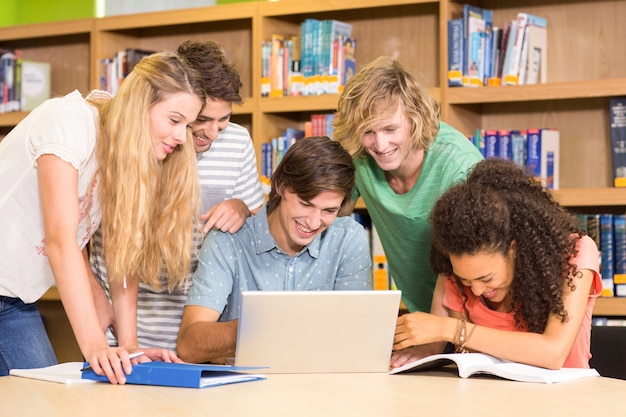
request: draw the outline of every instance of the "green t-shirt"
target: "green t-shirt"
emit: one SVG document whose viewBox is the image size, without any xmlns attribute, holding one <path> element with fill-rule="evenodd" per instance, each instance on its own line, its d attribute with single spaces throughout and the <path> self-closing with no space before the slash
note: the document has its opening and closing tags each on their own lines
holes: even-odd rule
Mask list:
<svg viewBox="0 0 626 417">
<path fill-rule="evenodd" d="M 390 274 L 398 288 L 402 291 L 402 298 L 409 311 L 430 311 L 432 297 L 436 280 L 436 276 L 430 268 L 429 259 L 431 243 L 429 216 L 432 208 L 439 197 L 452 185 L 464 180 L 472 167 L 483 158 L 480 152 L 462 133 L 442 122 L 436 140 L 425 154 L 421 171 L 416 183 L 410 191 L 404 194 L 396 194 L 390 187 L 385 179 L 384 172 L 369 155 L 354 160 L 356 168 L 356 196 L 361 195 L 378 233 L 386 255 Z"/>
</svg>

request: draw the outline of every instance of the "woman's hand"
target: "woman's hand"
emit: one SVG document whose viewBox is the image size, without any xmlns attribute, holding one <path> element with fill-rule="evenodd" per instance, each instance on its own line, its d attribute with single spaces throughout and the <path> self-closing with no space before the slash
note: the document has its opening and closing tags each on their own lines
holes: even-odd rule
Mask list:
<svg viewBox="0 0 626 417">
<path fill-rule="evenodd" d="M 99 375 L 105 375 L 111 384 L 124 384 L 126 381 L 126 375 L 132 373 L 132 365 L 129 356 L 129 351 L 121 347 L 100 346 L 93 349 L 87 357 L 89 364 L 95 373 Z M 137 362 L 137 359 L 132 360 Z"/>
<path fill-rule="evenodd" d="M 448 330 L 449 325 L 455 326 L 456 319 L 451 319 L 447 317 L 443 317 L 432 314 L 420 312 L 414 312 L 400 316 L 397 320 L 393 349 L 395 351 L 399 351 L 412 346 L 430 344 L 430 343 L 452 341 L 444 336 L 450 333 Z M 451 332 L 454 333 L 454 328 Z"/>
</svg>

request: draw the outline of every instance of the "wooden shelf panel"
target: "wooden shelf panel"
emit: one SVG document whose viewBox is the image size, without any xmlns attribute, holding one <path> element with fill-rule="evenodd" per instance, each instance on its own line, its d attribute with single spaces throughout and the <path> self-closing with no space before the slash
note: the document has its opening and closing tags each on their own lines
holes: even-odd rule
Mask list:
<svg viewBox="0 0 626 417">
<path fill-rule="evenodd" d="M 626 297 L 598 297 L 593 311 L 593 316 L 622 316 L 626 317 Z"/>
<path fill-rule="evenodd" d="M 64 36 L 79 34 L 90 34 L 94 27 L 95 19 L 77 19 L 75 20 L 59 21 L 55 22 L 30 24 L 4 27 L 0 29 L 0 38 L 3 42 L 27 39 L 45 38 L 49 37 Z"/>
<path fill-rule="evenodd" d="M 9 112 L 5 113 L 0 113 L 0 127 L 12 127 L 16 125 L 24 118 L 28 115 L 28 112 Z"/>
<path fill-rule="evenodd" d="M 260 102 L 261 112 L 266 113 L 297 112 L 326 111 L 336 111 L 339 95 L 335 94 L 323 94 L 325 95 L 289 97 L 267 98 L 261 98 Z M 428 92 L 436 99 L 441 100 L 441 88 L 432 88 Z"/>
<path fill-rule="evenodd" d="M 532 85 L 468 88 L 461 87 L 455 88 L 448 88 L 446 92 L 448 103 L 452 105 L 461 104 L 516 102 L 550 100 L 621 96 L 626 95 L 626 78 L 616 78 L 590 81 L 568 82 L 560 82 Z"/>
<path fill-rule="evenodd" d="M 609 206 L 626 206 L 626 188 L 581 188 L 577 189 L 560 189 L 553 192 L 555 197 L 560 204 L 566 207 L 586 207 Z"/>
<path fill-rule="evenodd" d="M 303 2 L 299 0 L 285 0 L 281 1 L 272 1 L 259 3 L 259 11 L 261 16 L 273 16 L 335 11 L 346 10 L 355 10 L 390 6 L 424 4 L 440 4 L 439 0 L 391 0 L 383 2 L 379 0 L 322 0 L 311 2 Z"/>
</svg>

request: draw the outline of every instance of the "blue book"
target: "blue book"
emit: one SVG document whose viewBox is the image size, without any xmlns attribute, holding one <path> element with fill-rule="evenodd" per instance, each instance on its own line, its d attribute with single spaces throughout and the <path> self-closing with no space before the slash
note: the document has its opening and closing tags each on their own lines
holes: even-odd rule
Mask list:
<svg viewBox="0 0 626 417">
<path fill-rule="evenodd" d="M 511 130 L 498 130 L 498 150 L 499 154 L 498 155 L 501 159 L 512 160 L 512 149 Z"/>
<path fill-rule="evenodd" d="M 493 11 L 489 9 L 484 9 L 476 6 L 465 4 L 463 7 L 462 17 L 463 23 L 463 46 L 464 50 L 463 73 L 464 77 L 470 75 L 471 65 L 470 54 L 472 47 L 470 40 L 471 36 L 471 20 L 473 19 L 475 23 L 479 22 L 480 20 L 484 21 L 484 26 L 488 25 L 492 27 L 493 17 Z M 484 64 L 484 46 L 480 57 L 476 56 L 476 64 L 477 68 L 481 64 Z M 484 28 L 482 34 L 474 34 L 474 38 L 479 42 L 475 45 L 480 45 L 481 39 L 484 44 Z M 475 72 L 479 73 L 478 68 Z M 482 77 L 480 81 L 482 85 Z"/>
<path fill-rule="evenodd" d="M 612 170 L 612 177 L 615 187 L 626 187 L 626 101 L 626 97 L 610 98 L 609 105 L 609 116 L 610 126 L 611 148 Z"/>
<path fill-rule="evenodd" d="M 626 296 L 626 215 L 622 214 L 614 214 L 613 219 L 614 245 L 614 267 L 613 276 L 615 295 L 618 296 Z"/>
<path fill-rule="evenodd" d="M 463 21 L 462 17 L 457 19 L 448 20 L 448 86 L 463 86 Z"/>
<path fill-rule="evenodd" d="M 172 363 L 155 361 L 132 365 L 133 372 L 127 375 L 127 384 L 149 385 L 194 388 L 202 388 L 242 382 L 266 379 L 265 375 L 251 374 L 242 372 L 257 369 L 261 367 L 239 367 L 223 365 L 207 365 Z M 107 376 L 99 376 L 92 370 L 82 372 L 82 378 L 91 380 L 108 382 Z"/>
<path fill-rule="evenodd" d="M 539 180 L 549 189 L 559 189 L 559 169 L 560 138 L 559 131 L 555 129 L 538 129 L 534 128 L 527 130 L 527 158 L 526 165 L 534 177 Z"/>
<path fill-rule="evenodd" d="M 486 130 L 484 134 L 485 148 L 484 158 L 495 157 L 499 157 L 500 153 L 498 138 L 498 130 Z"/>
</svg>

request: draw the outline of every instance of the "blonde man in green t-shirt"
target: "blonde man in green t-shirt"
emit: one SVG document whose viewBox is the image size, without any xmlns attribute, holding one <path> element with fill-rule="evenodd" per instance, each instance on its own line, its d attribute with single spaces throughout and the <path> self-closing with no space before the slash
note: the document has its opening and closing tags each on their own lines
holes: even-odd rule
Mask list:
<svg viewBox="0 0 626 417">
<path fill-rule="evenodd" d="M 349 80 L 340 98 L 334 124 L 334 138 L 342 144 L 353 157 L 356 169 L 356 186 L 353 200 L 362 197 L 379 235 L 387 258 L 390 274 L 398 288 L 409 311 L 430 311 L 436 276 L 428 264 L 431 245 L 429 215 L 436 200 L 452 185 L 464 180 L 473 166 L 483 158 L 478 149 L 460 132 L 440 121 L 439 105 L 413 75 L 406 71 L 398 61 L 388 57 L 378 57 Z M 397 352 L 393 355 L 413 354 L 408 352 Z"/>
</svg>

